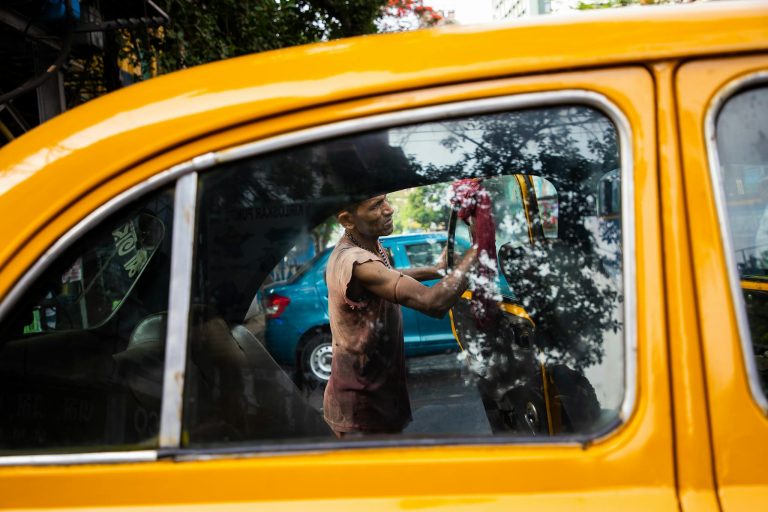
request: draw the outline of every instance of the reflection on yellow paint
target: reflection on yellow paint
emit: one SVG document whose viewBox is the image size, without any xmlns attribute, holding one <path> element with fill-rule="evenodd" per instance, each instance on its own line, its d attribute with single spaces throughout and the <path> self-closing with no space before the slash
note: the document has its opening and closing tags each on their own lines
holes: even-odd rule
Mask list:
<svg viewBox="0 0 768 512">
<path fill-rule="evenodd" d="M 768 291 L 768 282 L 763 282 L 743 280 L 742 279 L 741 284 L 742 289 L 746 290 L 761 291 Z"/>
<path fill-rule="evenodd" d="M 464 351 L 464 349 L 463 345 L 462 345 L 455 326 L 455 323 L 452 309 L 450 310 L 449 311 L 449 315 L 451 327 L 452 332 L 455 339 L 461 350 L 462 351 Z"/>
<path fill-rule="evenodd" d="M 416 498 L 404 499 L 400 501 L 399 506 L 400 510 L 424 510 L 422 509 L 432 510 L 436 509 L 443 510 L 452 510 L 459 507 L 463 510 L 474 510 L 473 506 L 484 504 L 489 504 L 497 500 L 495 498 L 485 497 L 429 497 L 427 498 Z"/>
<path fill-rule="evenodd" d="M 498 303 L 500 309 L 506 313 L 522 318 L 530 322 L 535 327 L 535 323 L 524 308 L 520 305 L 503 302 Z M 472 293 L 470 290 L 466 290 L 461 296 L 462 299 L 468 300 L 472 300 Z M 452 327 L 453 329 L 453 317 L 451 314 Z M 454 336 L 457 336 L 456 332 L 454 327 Z"/>
</svg>

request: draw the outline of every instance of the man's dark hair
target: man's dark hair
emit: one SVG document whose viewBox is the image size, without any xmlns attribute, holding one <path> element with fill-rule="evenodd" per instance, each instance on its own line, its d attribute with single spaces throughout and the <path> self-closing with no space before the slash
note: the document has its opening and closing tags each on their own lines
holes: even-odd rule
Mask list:
<svg viewBox="0 0 768 512">
<path fill-rule="evenodd" d="M 354 215 L 356 212 L 359 206 L 364 200 L 357 200 L 359 201 L 352 202 L 345 205 L 338 211 L 337 215 L 338 215 L 344 212 L 347 212 Z"/>
</svg>

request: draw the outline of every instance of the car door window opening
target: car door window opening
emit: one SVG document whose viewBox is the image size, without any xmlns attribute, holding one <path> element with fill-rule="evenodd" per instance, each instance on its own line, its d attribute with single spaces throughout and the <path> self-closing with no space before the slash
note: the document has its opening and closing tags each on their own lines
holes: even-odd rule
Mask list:
<svg viewBox="0 0 768 512">
<path fill-rule="evenodd" d="M 402 434 L 405 443 L 409 435 L 488 437 L 494 435 L 518 437 L 542 436 L 547 439 L 600 436 L 621 420 L 627 392 L 623 385 L 627 369 L 624 282 L 625 205 L 616 200 L 599 210 L 606 175 L 621 168 L 620 135 L 610 120 L 588 106 L 565 106 L 490 114 L 341 137 L 222 164 L 201 174 L 200 217 L 194 300 L 209 311 L 193 323 L 191 332 L 216 321 L 224 334 L 226 325 L 250 321 L 257 361 L 273 360 L 262 371 L 281 383 L 274 395 L 288 406 L 263 404 L 256 395 L 238 406 L 217 398 L 249 388 L 248 355 L 219 356 L 235 366 L 228 370 L 203 350 L 197 352 L 201 365 L 211 366 L 208 376 L 203 371 L 189 383 L 202 394 L 187 396 L 185 427 L 191 449 L 269 441 L 284 444 L 325 442 L 330 432 L 322 420 L 320 392 L 330 373 L 333 348 L 328 324 L 325 265 L 329 249 L 341 234 L 332 224 L 334 214 L 349 203 L 387 191 L 390 202 L 424 219 L 394 220 L 402 229 L 415 228 L 419 232 L 381 240 L 396 268 L 419 251 L 401 240 L 426 236 L 445 236 L 430 230 L 449 225 L 450 180 L 479 176 L 495 198 L 501 274 L 507 300 L 494 334 L 467 330 L 467 314 L 454 305 L 453 318 L 464 352 L 446 326 L 433 333 L 403 312 L 409 366 L 415 418 Z M 512 139 L 488 158 L 470 142 L 491 134 Z M 243 375 L 217 390 L 200 391 L 205 380 L 216 382 L 226 373 Z M 420 416 L 437 412 L 447 415 L 439 425 Z M 442 206 L 446 213 L 441 224 L 428 219 Z M 430 390 L 426 374 L 444 379 Z M 448 354 L 434 354 L 429 343 L 440 346 L 441 341 Z M 438 395 L 444 395 L 421 400 L 421 388 Z M 418 212 L 408 201 L 418 197 Z M 522 125 L 539 127 L 523 132 Z M 449 395 L 462 397 L 450 404 Z M 192 347 L 206 342 L 191 340 Z"/>
<path fill-rule="evenodd" d="M 173 169 L 175 173 L 205 171 L 200 174 L 198 236 L 203 244 L 196 246 L 184 397 L 184 421 L 179 440 L 183 449 L 243 449 L 247 446 L 301 447 L 328 443 L 327 428 L 312 401 L 312 385 L 304 386 L 274 360 L 278 358 L 264 345 L 267 321 L 263 297 L 244 294 L 244 290 L 265 290 L 264 283 L 300 238 L 323 224 L 340 206 L 375 193 L 400 191 L 405 184 L 428 205 L 450 202 L 438 190 L 459 177 L 484 176 L 490 185 L 495 176 L 516 176 L 506 197 L 512 205 L 526 205 L 521 217 L 499 214 L 501 231 L 512 233 L 536 252 L 537 237 L 550 240 L 579 228 L 600 239 L 600 220 L 563 218 L 594 210 L 597 182 L 588 176 L 601 168 L 621 169 L 621 180 L 632 176 L 627 123 L 619 111 L 599 95 L 579 91 L 524 95 L 508 98 L 475 101 L 447 106 L 447 110 L 471 117 L 424 125 L 426 133 L 439 131 L 442 152 L 462 152 L 462 145 L 482 132 L 482 122 L 503 127 L 520 126 L 524 117 L 540 115 L 545 138 L 571 137 L 575 134 L 552 120 L 562 115 L 590 124 L 588 132 L 600 125 L 604 155 L 598 155 L 589 144 L 575 142 L 554 159 L 580 155 L 584 163 L 570 167 L 538 159 L 536 143 L 516 143 L 525 150 L 491 166 L 474 157 L 462 161 L 428 161 L 433 151 L 424 149 L 425 140 L 412 142 L 412 154 L 403 149 L 420 134 L 408 126 L 297 146 L 295 141 L 322 140 L 337 127 L 277 138 L 276 142 L 256 143 Z M 409 371 L 422 376 L 413 380 L 414 422 L 394 443 L 418 444 L 423 436 L 449 443 L 458 442 L 565 441 L 605 435 L 627 416 L 634 404 L 633 385 L 623 388 L 623 381 L 634 382 L 633 346 L 635 333 L 631 317 L 617 322 L 618 336 L 612 346 L 613 381 L 622 388 L 606 399 L 583 372 L 603 356 L 589 356 L 580 364 L 577 355 L 554 347 L 535 369 L 525 372 L 498 389 L 479 384 L 494 361 L 504 359 L 503 354 L 465 353 L 452 334 L 462 321 L 455 309 L 449 337 L 440 329 L 415 322 L 413 355 L 409 360 Z M 534 322 L 504 276 L 504 326 L 496 330 L 514 333 L 514 344 L 531 354 Z M 613 247 L 614 274 L 602 272 L 614 288 L 615 314 L 633 308 L 633 297 L 623 297 L 620 287 L 635 275 L 625 253 Z M 320 326 L 299 336 L 318 369 L 329 365 L 328 332 Z M 445 244 L 451 216 L 440 221 L 428 220 L 440 208 L 432 208 L 418 228 L 428 239 L 427 246 Z M 290 282 L 316 285 L 324 280 L 323 272 L 314 272 L 310 266 L 297 273 L 298 258 L 281 271 Z M 593 396 L 590 403 L 571 408 L 591 410 L 580 419 L 558 393 L 558 383 Z M 362 123 L 372 127 L 432 117 L 439 109 L 431 107 L 421 112 L 386 115 Z M 305 161 L 315 165 L 324 160 L 331 163 L 312 186 L 289 178 Z M 419 252 L 393 240 L 383 245 L 395 267 L 412 265 L 408 259 Z M 622 229 L 632 217 L 631 200 L 624 202 L 616 224 L 624 251 L 633 244 L 633 234 Z M 563 105 L 506 113 L 487 113 L 505 105 L 533 107 L 542 100 Z M 255 242 L 239 230 L 245 224 L 270 226 Z M 423 398 L 434 393 L 433 375 L 441 375 L 442 397 Z M 470 356 L 486 361 L 484 368 L 466 370 Z M 231 176 L 245 177 L 249 171 L 252 176 L 227 192 Z M 526 380 L 528 390 L 513 397 L 508 391 Z M 352 444 L 390 443 L 394 440 L 369 438 Z M 491 339 L 487 333 L 458 334 L 476 340 Z M 254 266 L 231 259 L 244 253 Z M 258 156 L 272 145 L 287 149 Z M 584 179 L 579 194 L 567 187 Z M 446 421 L 423 422 L 423 417 L 439 418 L 447 413 Z M 437 361 L 427 361 L 442 342 Z M 317 178 L 316 170 L 308 170 L 302 177 Z M 349 179 L 360 171 L 367 173 L 365 179 Z M 342 132 L 358 132 L 342 122 Z M 350 167 L 350 157 L 363 164 Z M 285 309 L 297 304 L 290 299 Z M 148 323 L 166 320 L 147 318 Z M 412 218 L 402 220 L 402 229 Z M 240 159 L 254 153 L 254 159 Z"/>
<path fill-rule="evenodd" d="M 766 298 L 768 267 L 765 247 L 768 242 L 768 157 L 765 153 L 765 136 L 768 131 L 764 116 L 768 109 L 768 73 L 762 72 L 738 78 L 725 86 L 713 100 L 707 115 L 706 126 L 711 175 L 722 235 L 722 240 L 741 341 L 745 367 L 752 397 L 764 412 L 768 412 L 768 345 L 765 340 L 768 305 Z"/>
</svg>

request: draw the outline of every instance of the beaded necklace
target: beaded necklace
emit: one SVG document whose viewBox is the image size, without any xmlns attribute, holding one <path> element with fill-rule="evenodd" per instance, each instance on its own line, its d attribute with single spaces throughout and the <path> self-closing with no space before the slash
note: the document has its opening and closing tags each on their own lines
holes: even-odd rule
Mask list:
<svg viewBox="0 0 768 512">
<path fill-rule="evenodd" d="M 377 255 L 382 259 L 384 264 L 388 269 L 392 269 L 389 259 L 386 254 L 382 246 L 378 240 L 376 241 L 377 247 L 377 252 L 372 251 L 362 246 L 353 236 L 350 231 L 345 231 L 345 236 L 356 246 L 367 251 Z"/>
</svg>

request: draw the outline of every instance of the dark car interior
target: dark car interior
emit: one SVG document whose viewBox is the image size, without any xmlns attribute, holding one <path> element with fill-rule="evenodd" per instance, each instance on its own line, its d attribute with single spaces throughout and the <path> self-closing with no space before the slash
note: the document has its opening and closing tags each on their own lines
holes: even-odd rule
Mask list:
<svg viewBox="0 0 768 512">
<path fill-rule="evenodd" d="M 157 435 L 162 387 L 164 332 L 160 333 L 167 307 L 167 289 L 170 270 L 170 235 L 173 191 L 165 191 L 106 220 L 102 226 L 68 249 L 25 296 L 26 302 L 16 307 L 25 315 L 10 319 L 2 327 L 0 350 L 0 426 L 0 450 L 66 447 L 86 445 L 94 449 L 115 445 L 130 447 L 144 447 Z"/>
</svg>

